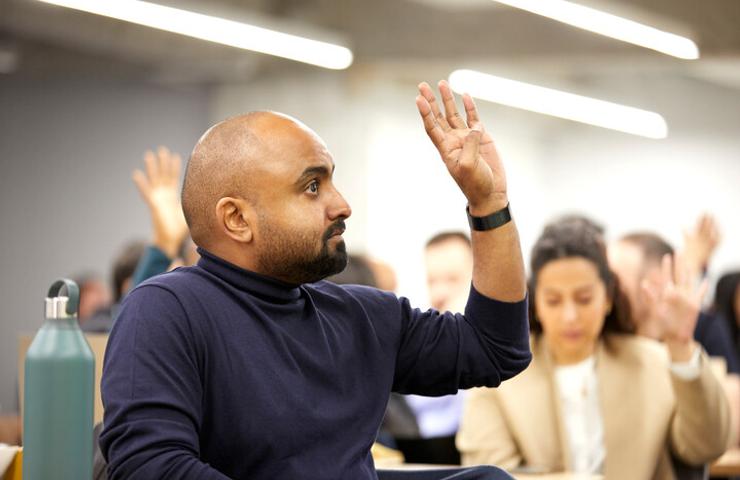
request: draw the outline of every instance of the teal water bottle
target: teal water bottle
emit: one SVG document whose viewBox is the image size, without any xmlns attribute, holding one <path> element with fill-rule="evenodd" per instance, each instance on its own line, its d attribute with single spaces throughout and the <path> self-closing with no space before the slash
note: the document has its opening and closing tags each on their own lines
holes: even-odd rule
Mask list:
<svg viewBox="0 0 740 480">
<path fill-rule="evenodd" d="M 92 479 L 94 375 L 94 356 L 78 324 L 77 313 L 79 302 L 79 288 L 72 280 L 60 279 L 52 285 L 46 299 L 46 320 L 34 338 L 26 355 L 25 366 L 23 461 L 23 480 L 87 480 Z M 63 288 L 67 289 L 67 296 L 59 296 Z"/>
</svg>

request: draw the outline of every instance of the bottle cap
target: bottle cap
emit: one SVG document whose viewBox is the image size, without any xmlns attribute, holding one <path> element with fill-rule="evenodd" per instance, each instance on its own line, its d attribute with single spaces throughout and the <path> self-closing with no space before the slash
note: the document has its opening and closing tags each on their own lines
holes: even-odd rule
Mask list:
<svg viewBox="0 0 740 480">
<path fill-rule="evenodd" d="M 45 314 L 46 318 L 58 319 L 76 317 L 76 312 L 70 315 L 67 310 L 69 299 L 68 297 L 45 298 Z"/>
</svg>

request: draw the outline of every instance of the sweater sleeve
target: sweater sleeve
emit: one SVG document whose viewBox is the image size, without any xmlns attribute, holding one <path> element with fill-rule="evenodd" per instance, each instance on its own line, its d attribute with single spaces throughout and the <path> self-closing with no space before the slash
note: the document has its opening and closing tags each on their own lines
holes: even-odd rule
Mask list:
<svg viewBox="0 0 740 480">
<path fill-rule="evenodd" d="M 424 312 L 410 308 L 406 299 L 402 299 L 402 326 L 400 344 L 396 364 L 393 390 L 398 392 L 434 396 L 456 393 L 458 389 L 464 389 L 481 386 L 494 387 L 524 370 L 531 360 L 528 326 L 527 299 L 512 303 L 498 301 L 484 296 L 471 286 L 470 293 L 464 315 L 447 312 L 441 313 L 433 309 Z"/>
<path fill-rule="evenodd" d="M 136 289 L 125 299 L 120 315 L 110 336 L 106 352 L 101 388 L 104 407 L 104 429 L 100 438 L 101 449 L 108 463 L 108 471 L 110 479 L 151 479 L 155 478 L 223 480 L 229 478 L 199 460 L 199 429 L 203 415 L 201 377 L 196 346 L 183 308 L 172 293 L 156 285 L 145 285 Z"/>
<path fill-rule="evenodd" d="M 702 312 L 699 316 L 694 334 L 694 339 L 703 346 L 709 356 L 716 357 L 721 357 L 725 359 L 728 373 L 740 373 L 740 364 L 735 350 L 732 344 L 732 335 L 726 322 L 721 317 L 713 316 L 708 313 Z"/>
</svg>

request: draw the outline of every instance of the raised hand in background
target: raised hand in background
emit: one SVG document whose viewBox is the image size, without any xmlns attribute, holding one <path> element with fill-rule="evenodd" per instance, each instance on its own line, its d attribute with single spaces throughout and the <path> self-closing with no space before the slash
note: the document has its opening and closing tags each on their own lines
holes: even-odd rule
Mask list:
<svg viewBox="0 0 740 480">
<path fill-rule="evenodd" d="M 177 257 L 181 246 L 188 234 L 188 229 L 181 206 L 179 194 L 179 188 L 181 165 L 182 161 L 179 155 L 171 152 L 165 147 L 159 147 L 156 152 L 150 150 L 144 153 L 145 171 L 137 169 L 133 172 L 132 178 L 149 209 L 153 227 L 153 244 L 172 260 Z"/>
</svg>

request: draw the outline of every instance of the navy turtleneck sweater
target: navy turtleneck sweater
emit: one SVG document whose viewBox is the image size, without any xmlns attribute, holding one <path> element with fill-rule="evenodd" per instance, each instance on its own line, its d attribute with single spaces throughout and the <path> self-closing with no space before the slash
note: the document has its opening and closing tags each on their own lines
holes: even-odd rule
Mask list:
<svg viewBox="0 0 740 480">
<path fill-rule="evenodd" d="M 405 298 L 367 287 L 334 285 L 328 282 L 292 286 L 239 268 L 201 249 L 198 266 L 182 268 L 144 282 L 127 295 L 107 345 L 102 383 L 105 427 L 99 441 L 112 479 L 375 479 L 376 475 L 370 452 L 391 391 L 429 395 L 444 395 L 475 386 L 495 386 L 526 368 L 530 360 L 526 301 L 510 304 L 489 299 L 472 288 L 464 315 L 414 309 Z"/>
</svg>

